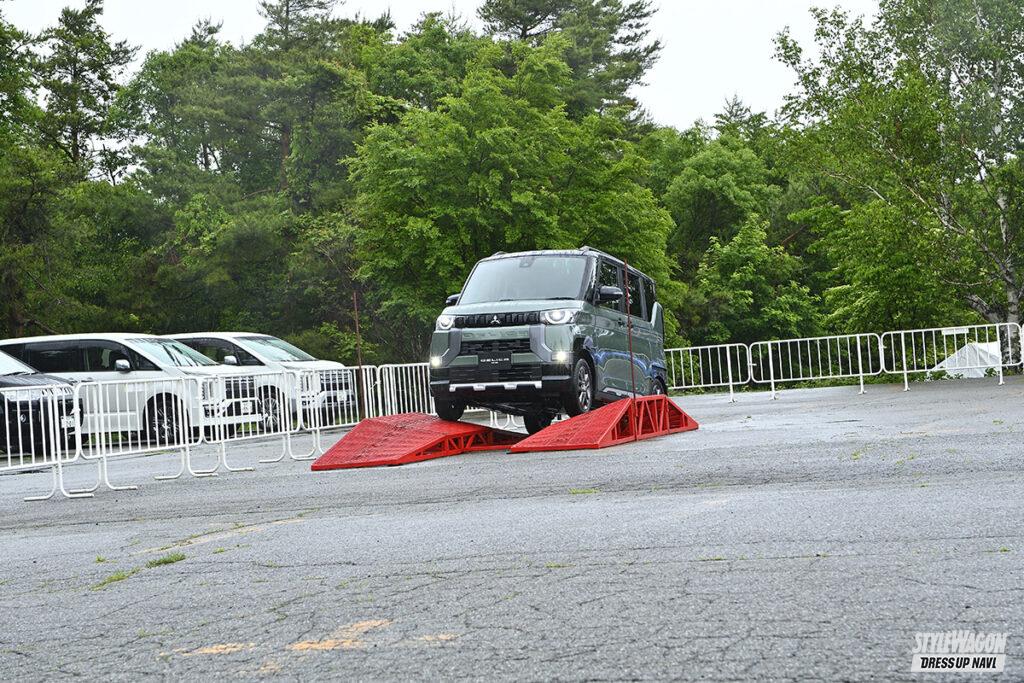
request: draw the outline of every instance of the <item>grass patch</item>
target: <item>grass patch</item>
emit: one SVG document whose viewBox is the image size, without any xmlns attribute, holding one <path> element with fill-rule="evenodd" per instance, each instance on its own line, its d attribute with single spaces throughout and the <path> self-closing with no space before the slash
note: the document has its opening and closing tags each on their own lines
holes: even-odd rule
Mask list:
<svg viewBox="0 0 1024 683">
<path fill-rule="evenodd" d="M 126 571 L 118 571 L 111 574 L 98 583 L 92 586 L 92 590 L 101 590 L 109 585 L 128 579 L 139 571 L 138 568 Z"/>
<path fill-rule="evenodd" d="M 172 564 L 186 559 L 185 554 L 178 552 L 174 553 L 171 553 L 147 562 L 146 567 L 149 568 L 154 568 L 160 566 Z"/>
<path fill-rule="evenodd" d="M 593 488 L 571 488 L 568 492 L 572 495 L 583 495 L 594 494 L 599 493 L 599 489 Z"/>
<path fill-rule="evenodd" d="M 103 563 L 108 562 L 106 558 L 102 556 L 97 556 L 95 560 L 95 563 Z"/>
<path fill-rule="evenodd" d="M 720 556 L 714 556 L 716 557 L 700 558 L 699 557 L 698 561 L 703 562 L 716 562 L 725 561 L 727 558 Z"/>
<path fill-rule="evenodd" d="M 570 568 L 573 566 L 570 564 L 564 564 L 552 562 L 549 562 L 544 565 L 546 569 L 559 569 Z"/>
<path fill-rule="evenodd" d="M 863 454 L 861 451 L 855 451 L 851 456 L 851 460 L 856 461 L 860 460 Z"/>
<path fill-rule="evenodd" d="M 227 549 L 223 547 L 218 547 L 220 548 L 216 548 L 213 552 L 213 554 L 218 554 L 223 553 L 227 551 Z"/>
</svg>

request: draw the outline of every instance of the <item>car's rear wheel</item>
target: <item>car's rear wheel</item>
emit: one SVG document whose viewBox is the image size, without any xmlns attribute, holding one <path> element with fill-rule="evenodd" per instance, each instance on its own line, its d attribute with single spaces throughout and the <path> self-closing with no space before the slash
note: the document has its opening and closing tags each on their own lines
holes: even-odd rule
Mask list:
<svg viewBox="0 0 1024 683">
<path fill-rule="evenodd" d="M 439 399 L 435 399 L 435 412 L 441 419 L 451 421 L 456 421 L 460 420 L 464 413 L 466 408 L 466 404 L 459 402 Z"/>
<path fill-rule="evenodd" d="M 594 402 L 594 372 L 586 358 L 580 358 L 575 361 L 571 377 L 570 389 L 563 397 L 562 401 L 565 412 L 571 417 L 585 413 L 592 409 Z"/>
<path fill-rule="evenodd" d="M 549 426 L 553 420 L 554 415 L 546 413 L 536 413 L 528 414 L 523 416 L 524 426 L 529 434 L 534 434 Z"/>
<path fill-rule="evenodd" d="M 660 378 L 655 378 L 651 380 L 651 384 L 650 395 L 664 395 L 667 393 L 664 384 Z"/>
</svg>

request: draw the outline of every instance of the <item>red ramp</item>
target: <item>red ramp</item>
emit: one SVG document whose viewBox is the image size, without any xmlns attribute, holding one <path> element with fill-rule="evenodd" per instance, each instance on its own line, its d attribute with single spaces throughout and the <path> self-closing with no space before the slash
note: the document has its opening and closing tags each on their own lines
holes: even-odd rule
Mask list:
<svg viewBox="0 0 1024 683">
<path fill-rule="evenodd" d="M 541 431 L 515 443 L 509 450 L 514 453 L 537 451 L 596 449 L 667 434 L 695 430 L 700 426 L 696 421 L 664 395 L 638 397 L 634 400 L 623 399 L 576 417 L 555 423 Z"/>
<path fill-rule="evenodd" d="M 358 424 L 322 456 L 313 463 L 311 469 L 315 471 L 374 466 L 399 465 L 472 451 L 504 449 L 522 438 L 521 434 L 498 430 L 489 427 L 461 422 L 451 422 L 421 413 L 406 413 L 396 415 L 365 419 Z"/>
</svg>

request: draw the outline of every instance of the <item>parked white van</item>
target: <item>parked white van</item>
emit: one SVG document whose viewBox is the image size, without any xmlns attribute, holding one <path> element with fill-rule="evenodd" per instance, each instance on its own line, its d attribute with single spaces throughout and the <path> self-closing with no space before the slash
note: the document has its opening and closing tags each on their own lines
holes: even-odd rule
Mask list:
<svg viewBox="0 0 1024 683">
<path fill-rule="evenodd" d="M 157 336 L 125 333 L 97 333 L 19 338 L 0 341 L 0 349 L 42 372 L 76 382 L 102 382 L 101 389 L 84 398 L 85 412 L 82 423 L 84 434 L 124 432 L 141 434 L 159 442 L 172 443 L 184 424 L 194 431 L 200 426 L 231 429 L 257 420 L 260 411 L 251 376 L 220 377 L 240 374 L 238 368 L 219 364 L 179 342 Z"/>
<path fill-rule="evenodd" d="M 175 339 L 215 361 L 248 370 L 259 368 L 275 372 L 284 371 L 302 374 L 304 382 L 290 384 L 302 388 L 295 393 L 302 395 L 301 404 L 305 409 L 314 409 L 326 414 L 332 420 L 348 421 L 349 414 L 354 406 L 353 369 L 336 362 L 318 359 L 286 341 L 270 335 L 246 332 L 203 332 L 168 335 L 168 339 Z M 258 386 L 258 392 L 263 402 L 269 406 L 266 412 L 274 414 L 280 394 Z M 298 395 L 288 396 L 292 412 L 296 411 L 300 403 Z"/>
</svg>

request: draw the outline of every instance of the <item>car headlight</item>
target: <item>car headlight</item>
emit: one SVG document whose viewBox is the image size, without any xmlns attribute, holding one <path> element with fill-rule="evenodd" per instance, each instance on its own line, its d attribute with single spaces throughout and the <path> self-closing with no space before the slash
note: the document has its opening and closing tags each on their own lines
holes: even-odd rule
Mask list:
<svg viewBox="0 0 1024 683">
<path fill-rule="evenodd" d="M 450 330 L 453 326 L 455 320 L 454 316 L 446 315 L 440 315 L 436 321 L 436 329 L 441 331 L 445 331 Z"/>
<path fill-rule="evenodd" d="M 541 316 L 542 320 L 545 324 L 551 324 L 555 325 L 560 324 L 565 324 L 571 322 L 575 313 L 575 309 L 550 309 L 542 312 Z"/>
</svg>

